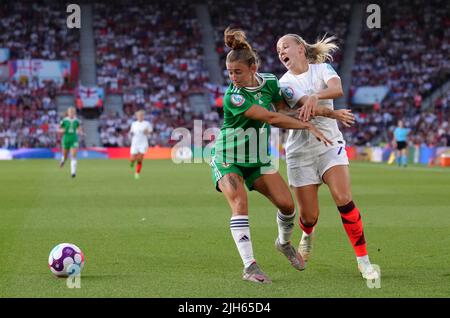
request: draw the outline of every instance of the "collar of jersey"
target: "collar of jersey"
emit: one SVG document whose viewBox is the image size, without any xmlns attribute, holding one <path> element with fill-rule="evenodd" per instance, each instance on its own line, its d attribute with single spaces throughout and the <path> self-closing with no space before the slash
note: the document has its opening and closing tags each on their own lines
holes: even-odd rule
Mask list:
<svg viewBox="0 0 450 318">
<path fill-rule="evenodd" d="M 255 87 L 240 87 L 242 88 L 233 87 L 239 91 L 240 89 L 244 89 L 248 91 L 252 92 L 256 91 L 260 89 L 264 86 L 266 81 L 264 77 L 263 77 L 258 73 L 256 73 L 256 78 L 259 84 L 259 86 Z"/>
<path fill-rule="evenodd" d="M 306 76 L 306 75 L 311 69 L 311 64 L 308 64 L 308 70 L 306 72 L 299 74 L 295 74 L 289 70 L 288 69 L 288 73 L 292 75 L 293 76 L 297 77 Z"/>
</svg>

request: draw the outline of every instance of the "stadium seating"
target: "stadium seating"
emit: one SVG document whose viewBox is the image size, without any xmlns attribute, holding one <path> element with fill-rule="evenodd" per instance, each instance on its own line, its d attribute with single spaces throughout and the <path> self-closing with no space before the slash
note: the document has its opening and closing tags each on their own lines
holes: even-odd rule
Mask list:
<svg viewBox="0 0 450 318">
<path fill-rule="evenodd" d="M 221 66 L 225 71 L 225 57 L 229 49 L 224 46 L 223 37 L 223 32 L 227 26 L 238 27 L 246 31 L 249 41 L 261 59 L 260 71 L 273 73 L 280 77 L 286 70 L 278 59 L 276 49 L 276 42 L 283 34 L 294 33 L 301 35 L 308 43 L 314 43 L 320 37 L 326 34 L 330 36 L 334 35 L 338 38 L 337 42 L 341 49 L 334 56 L 333 66 L 338 69 L 341 61 L 345 37 L 348 31 L 351 5 L 347 2 L 323 1 L 318 2 L 310 0 L 306 1 L 295 0 L 291 1 L 286 0 L 271 2 L 261 0 L 249 2 L 245 2 L 234 0 L 216 1 L 208 0 L 212 23 L 215 28 L 216 49 L 221 58 Z M 223 77 L 227 80 L 226 70 Z"/>
<path fill-rule="evenodd" d="M 66 8 L 64 4 L 54 2 L 34 3 L 6 1 L 0 7 L 0 24 L 2 31 L 0 35 L 0 47 L 8 48 L 10 53 L 10 59 L 29 59 L 66 60 L 77 59 L 79 55 L 79 32 L 66 28 Z M 44 81 L 40 83 L 35 79 L 21 78 L 17 80 L 9 80 L 0 84 L 0 147 L 7 148 L 34 147 L 55 147 L 58 143 L 57 130 L 61 114 L 57 114 L 55 99 L 59 92 L 70 89 L 66 83 L 58 85 L 51 81 Z"/>
<path fill-rule="evenodd" d="M 155 129 L 150 138 L 150 145 L 171 146 L 170 133 L 177 127 L 192 128 L 193 119 L 203 119 L 206 127 L 220 127 L 222 95 L 228 82 L 225 66 L 225 57 L 228 50 L 223 43 L 223 31 L 228 25 L 246 30 L 250 42 L 261 58 L 260 72 L 271 72 L 280 77 L 285 71 L 276 54 L 276 40 L 285 33 L 298 33 L 310 44 L 325 34 L 337 36 L 340 49 L 334 55 L 333 65 L 339 73 L 351 17 L 352 2 L 283 0 L 272 2 L 261 0 L 246 2 L 235 0 L 214 1 L 206 0 L 214 33 L 215 48 L 220 58 L 220 69 L 224 70 L 222 86 L 210 83 L 201 40 L 200 28 L 194 5 L 191 1 L 154 1 L 150 3 L 140 0 L 130 3 L 116 0 L 106 3 L 93 3 L 93 22 L 96 53 L 97 84 L 105 89 L 106 94 L 114 93 L 123 95 L 124 114 L 120 115 L 106 111 L 100 118 L 99 132 L 102 146 L 126 146 L 130 144 L 128 130 L 135 111 L 145 108 L 147 120 L 151 121 Z M 391 92 L 371 109 L 355 109 L 356 123 L 352 128 L 342 128 L 347 144 L 361 146 L 383 144 L 392 140 L 392 133 L 399 119 L 404 119 L 406 125 L 412 127 L 412 142 L 446 146 L 450 142 L 448 125 L 449 117 L 449 95 L 444 91 L 428 109 L 423 109 L 423 102 L 449 78 L 450 34 L 449 2 L 444 0 L 420 1 L 383 1 L 378 1 L 382 11 L 382 29 L 369 29 L 364 27 L 358 43 L 349 97 L 361 86 L 387 85 Z M 65 60 L 78 59 L 80 53 L 79 32 L 64 28 L 66 15 L 64 5 L 47 2 L 31 4 L 8 1 L 0 9 L 0 25 L 9 32 L 0 33 L 0 47 L 10 48 L 10 59 L 42 58 L 48 60 L 61 59 Z M 56 130 L 61 114 L 57 114 L 55 97 L 68 87 L 49 82 L 10 80 L 0 84 L 0 147 L 47 147 L 59 145 Z M 188 100 L 189 92 L 211 91 L 211 105 L 219 107 L 197 117 L 191 110 Z"/>
<path fill-rule="evenodd" d="M 107 131 L 125 130 L 121 123 L 132 117 L 134 110 L 145 109 L 149 114 L 148 118 L 153 124 L 155 132 L 151 138 L 150 144 L 167 145 L 170 138 L 170 133 L 175 127 L 185 125 L 185 113 L 190 112 L 187 99 L 188 93 L 203 87 L 209 76 L 203 65 L 203 57 L 199 27 L 191 1 L 160 1 L 149 3 L 145 1 L 136 1 L 131 5 L 127 2 L 117 2 L 113 7 L 108 3 L 96 3 L 94 7 L 94 26 L 97 54 L 97 74 L 98 84 L 105 87 L 108 92 L 118 92 L 123 94 L 125 108 L 130 110 L 124 114 L 128 117 L 103 122 L 99 129 L 104 144 L 112 144 L 108 140 L 123 136 L 125 146 L 130 143 L 126 134 L 116 133 L 108 134 Z M 102 117 L 109 117 L 114 115 L 108 114 Z M 122 144 L 121 137 L 118 144 Z"/>
<path fill-rule="evenodd" d="M 433 120 L 438 117 L 437 113 L 423 113 L 422 101 L 449 78 L 450 64 L 448 57 L 450 53 L 450 19 L 448 15 L 450 8 L 448 1 L 432 0 L 434 1 L 379 1 L 383 14 L 382 25 L 381 29 L 372 29 L 364 28 L 358 44 L 355 64 L 352 73 L 352 93 L 357 87 L 368 85 L 374 86 L 381 85 L 387 85 L 390 91 L 383 101 L 377 105 L 376 109 L 358 113 L 357 123 L 354 127 L 345 129 L 345 135 L 348 143 L 359 145 L 373 145 L 392 140 L 392 132 L 399 119 L 403 119 L 409 127 L 413 128 L 413 142 L 421 144 L 422 142 L 437 144 L 441 143 L 435 135 L 440 125 L 444 125 L 448 119 L 440 115 L 438 121 Z M 448 107 L 448 99 L 443 99 L 443 108 Z"/>
</svg>

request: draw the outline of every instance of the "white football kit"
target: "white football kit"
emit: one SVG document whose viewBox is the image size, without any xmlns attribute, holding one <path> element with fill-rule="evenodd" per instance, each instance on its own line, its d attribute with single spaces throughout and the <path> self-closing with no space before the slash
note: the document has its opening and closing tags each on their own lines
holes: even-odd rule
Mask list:
<svg viewBox="0 0 450 318">
<path fill-rule="evenodd" d="M 286 144 L 286 159 L 288 170 L 288 178 L 290 186 L 299 187 L 314 184 L 321 184 L 323 174 L 332 167 L 338 165 L 348 165 L 349 163 L 345 148 L 345 142 L 342 134 L 339 130 L 335 119 L 319 116 L 311 118 L 311 123 L 315 125 L 327 138 L 334 143 L 330 146 L 326 146 L 307 130 L 289 130 L 289 135 Z M 293 74 L 289 71 L 284 74 L 280 80 L 280 84 L 284 98 L 290 107 L 294 107 L 301 98 L 306 95 L 310 95 L 326 88 L 329 80 L 334 77 L 339 78 L 336 72 L 330 64 L 324 63 L 319 64 L 309 64 L 308 71 L 299 75 Z M 318 100 L 318 104 L 334 110 L 332 99 Z"/>
<path fill-rule="evenodd" d="M 148 149 L 148 138 L 144 131 L 148 129 L 148 132 L 153 132 L 153 128 L 151 124 L 147 121 L 138 122 L 140 121 L 134 121 L 131 126 L 130 131 L 132 135 L 131 149 L 130 150 L 131 155 L 139 154 L 145 154 Z"/>
</svg>

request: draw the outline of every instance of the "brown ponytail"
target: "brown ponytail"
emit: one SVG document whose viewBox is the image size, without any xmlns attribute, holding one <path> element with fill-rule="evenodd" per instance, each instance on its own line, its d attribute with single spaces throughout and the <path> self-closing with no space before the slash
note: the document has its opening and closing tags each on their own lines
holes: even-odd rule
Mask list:
<svg viewBox="0 0 450 318">
<path fill-rule="evenodd" d="M 255 64 L 259 67 L 259 59 L 256 53 L 251 46 L 247 41 L 246 35 L 244 31 L 239 29 L 234 29 L 227 27 L 224 32 L 224 41 L 225 45 L 231 49 L 226 58 L 226 62 L 234 62 L 238 61 L 246 64 L 250 67 L 251 65 Z"/>
</svg>

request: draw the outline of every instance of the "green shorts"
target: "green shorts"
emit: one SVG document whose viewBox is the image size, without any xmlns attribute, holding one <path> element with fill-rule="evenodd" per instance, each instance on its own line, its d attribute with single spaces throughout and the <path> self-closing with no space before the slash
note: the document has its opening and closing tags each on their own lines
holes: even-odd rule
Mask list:
<svg viewBox="0 0 450 318">
<path fill-rule="evenodd" d="M 231 173 L 235 173 L 243 177 L 245 184 L 249 191 L 254 190 L 253 185 L 254 182 L 267 171 L 271 170 L 272 165 L 269 163 L 262 166 L 254 167 L 246 167 L 234 164 L 220 163 L 213 160 L 210 163 L 212 178 L 215 185 L 217 191 L 222 192 L 219 188 L 218 183 L 221 178 L 227 174 Z"/>
<path fill-rule="evenodd" d="M 64 137 L 63 136 L 61 143 L 62 148 L 65 149 L 78 148 L 79 146 L 78 141 L 76 138 Z"/>
</svg>

